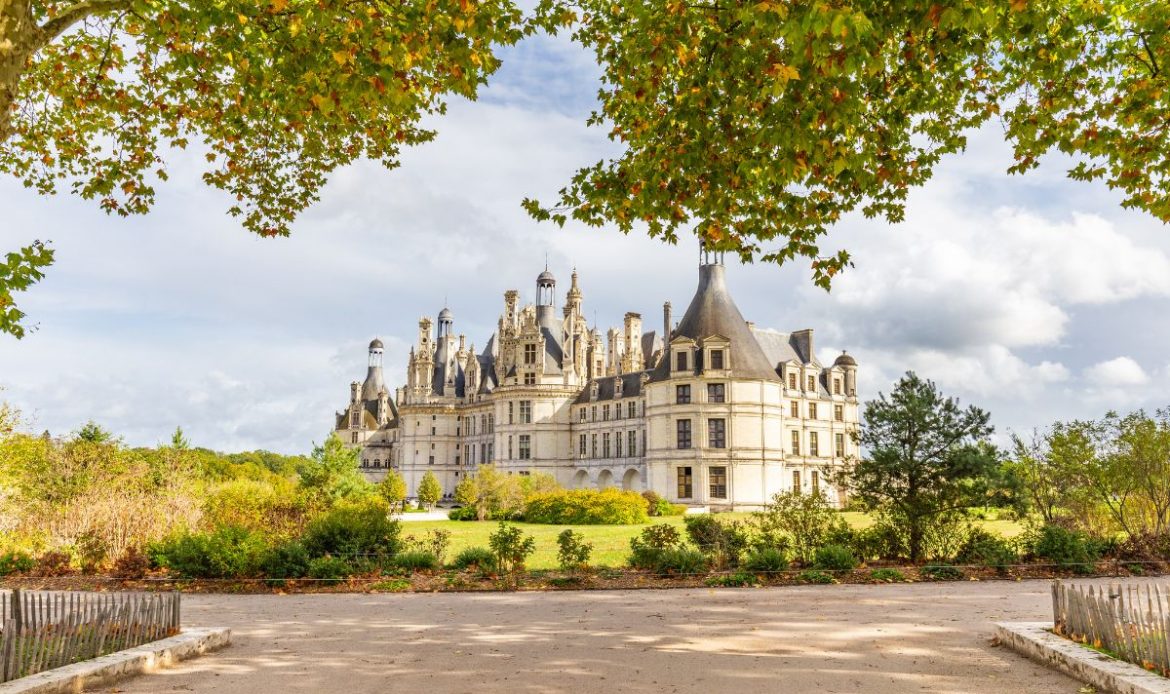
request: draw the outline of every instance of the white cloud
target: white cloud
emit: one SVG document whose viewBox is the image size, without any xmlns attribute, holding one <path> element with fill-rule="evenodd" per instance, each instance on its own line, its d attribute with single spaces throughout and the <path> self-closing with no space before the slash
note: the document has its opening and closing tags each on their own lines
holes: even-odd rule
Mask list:
<svg viewBox="0 0 1170 694">
<path fill-rule="evenodd" d="M 1087 383 L 1103 388 L 1145 385 L 1149 381 L 1149 377 L 1138 363 L 1130 357 L 1122 356 L 1110 360 L 1097 363 L 1085 369 L 1084 377 Z"/>
</svg>

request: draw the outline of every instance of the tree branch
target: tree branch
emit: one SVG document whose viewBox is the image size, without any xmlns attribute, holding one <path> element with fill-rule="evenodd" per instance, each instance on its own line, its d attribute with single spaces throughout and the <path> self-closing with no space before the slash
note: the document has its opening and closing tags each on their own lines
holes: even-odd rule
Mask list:
<svg viewBox="0 0 1170 694">
<path fill-rule="evenodd" d="M 110 13 L 117 11 L 127 11 L 131 9 L 132 0 L 82 0 L 63 10 L 60 14 L 46 22 L 40 29 L 40 46 L 46 45 L 75 25 L 91 16 Z"/>
</svg>

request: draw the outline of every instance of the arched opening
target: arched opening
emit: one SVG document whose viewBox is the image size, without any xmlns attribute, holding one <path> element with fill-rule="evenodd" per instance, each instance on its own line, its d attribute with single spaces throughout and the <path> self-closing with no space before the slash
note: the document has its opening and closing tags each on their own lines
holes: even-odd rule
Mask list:
<svg viewBox="0 0 1170 694">
<path fill-rule="evenodd" d="M 588 473 L 584 470 L 578 470 L 574 476 L 573 481 L 573 487 L 577 489 L 582 489 L 588 487 L 589 479 Z"/>
<path fill-rule="evenodd" d="M 626 471 L 623 477 L 622 486 L 624 490 L 640 491 L 641 483 L 641 476 L 637 470 L 631 468 Z"/>
<path fill-rule="evenodd" d="M 614 485 L 614 480 L 612 472 L 609 470 L 604 470 L 599 474 L 597 486 L 600 490 Z"/>
</svg>

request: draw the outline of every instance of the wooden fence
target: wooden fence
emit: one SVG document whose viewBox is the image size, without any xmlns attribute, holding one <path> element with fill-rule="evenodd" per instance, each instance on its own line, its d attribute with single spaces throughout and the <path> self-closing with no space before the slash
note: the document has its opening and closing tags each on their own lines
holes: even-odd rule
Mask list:
<svg viewBox="0 0 1170 694">
<path fill-rule="evenodd" d="M 1114 656 L 1170 678 L 1170 585 L 1147 584 L 1122 586 L 1118 584 L 1099 586 L 1070 585 L 1057 580 L 1052 587 L 1055 633 L 1105 651 Z"/>
<path fill-rule="evenodd" d="M 0 591 L 0 683 L 140 645 L 180 633 L 180 593 L 114 593 L 34 592 L 17 590 Z"/>
</svg>

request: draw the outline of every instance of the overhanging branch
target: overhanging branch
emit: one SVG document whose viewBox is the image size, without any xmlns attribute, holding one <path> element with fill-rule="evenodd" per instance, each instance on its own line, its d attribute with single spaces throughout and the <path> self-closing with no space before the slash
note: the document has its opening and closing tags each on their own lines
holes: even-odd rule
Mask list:
<svg viewBox="0 0 1170 694">
<path fill-rule="evenodd" d="M 91 16 L 129 10 L 132 4 L 131 0 L 82 0 L 65 9 L 47 22 L 40 29 L 40 45 L 45 45 L 52 41 L 76 24 Z"/>
</svg>

